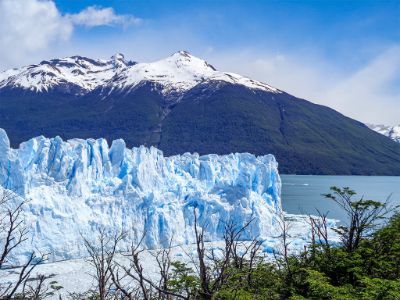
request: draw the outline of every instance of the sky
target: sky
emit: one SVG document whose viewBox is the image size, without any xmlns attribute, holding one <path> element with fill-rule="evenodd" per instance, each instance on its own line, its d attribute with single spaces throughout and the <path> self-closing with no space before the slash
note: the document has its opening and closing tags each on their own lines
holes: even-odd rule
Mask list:
<svg viewBox="0 0 400 300">
<path fill-rule="evenodd" d="M 163 58 L 179 50 L 185 50 L 207 61 L 220 70 L 238 73 L 262 81 L 296 96 L 320 104 L 329 106 L 348 116 L 364 122 L 391 125 L 400 124 L 400 0 L 394 1 L 333 1 L 325 0 L 317 1 L 207 0 L 199 1 L 111 0 L 105 1 L 75 0 L 0 0 L 0 70 L 39 62 L 44 59 L 75 55 L 79 54 L 93 58 L 108 58 L 117 53 L 123 53 L 127 59 L 138 61 L 151 61 Z"/>
</svg>

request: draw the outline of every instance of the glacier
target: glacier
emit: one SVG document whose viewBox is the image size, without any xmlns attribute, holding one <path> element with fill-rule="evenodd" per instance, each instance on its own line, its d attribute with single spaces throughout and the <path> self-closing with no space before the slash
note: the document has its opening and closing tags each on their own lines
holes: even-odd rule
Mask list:
<svg viewBox="0 0 400 300">
<path fill-rule="evenodd" d="M 281 182 L 276 161 L 273 155 L 257 156 L 247 153 L 238 153 L 226 155 L 201 155 L 188 153 L 164 158 L 162 151 L 155 148 L 140 147 L 128 149 L 122 139 L 112 141 L 110 147 L 105 139 L 74 139 L 63 141 L 60 137 L 50 138 L 39 136 L 20 144 L 19 149 L 12 149 L 6 132 L 0 128 L 0 187 L 14 192 L 27 201 L 24 207 L 24 217 L 29 230 L 29 241 L 24 243 L 15 254 L 15 260 L 20 261 L 32 250 L 50 254 L 49 261 L 53 261 L 83 257 L 86 252 L 81 238 L 93 238 L 100 227 L 110 233 L 127 232 L 127 237 L 120 243 L 120 249 L 126 249 L 132 241 L 137 242 L 144 236 L 143 245 L 148 248 L 167 247 L 172 240 L 174 245 L 191 244 L 194 240 L 193 224 L 195 210 L 199 218 L 199 224 L 205 228 L 206 240 L 215 241 L 223 239 L 224 225 L 230 222 L 240 226 L 252 221 L 242 239 L 270 237 L 279 230 L 279 218 L 281 211 Z"/>
</svg>

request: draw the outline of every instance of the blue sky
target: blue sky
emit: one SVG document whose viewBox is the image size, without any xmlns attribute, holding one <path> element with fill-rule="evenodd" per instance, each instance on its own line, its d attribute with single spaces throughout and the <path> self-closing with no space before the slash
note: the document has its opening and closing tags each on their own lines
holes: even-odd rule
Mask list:
<svg viewBox="0 0 400 300">
<path fill-rule="evenodd" d="M 52 23 L 60 24 L 48 40 L 42 39 L 45 46 L 28 44 L 28 50 L 0 56 L 0 65 L 3 69 L 21 64 L 34 63 L 39 59 L 77 54 L 106 58 L 117 52 L 123 52 L 127 58 L 138 61 L 149 61 L 162 58 L 176 51 L 184 49 L 208 61 L 219 69 L 236 72 L 258 79 L 303 98 L 332 107 L 347 115 L 365 122 L 395 124 L 400 123 L 400 1 L 229 1 L 225 0 L 209 1 L 184 1 L 124 0 L 104 1 L 74 0 L 55 0 L 53 7 L 58 19 Z M 107 8 L 108 15 L 93 14 Z M 39 0 L 14 0 L 25 2 L 44 2 Z"/>
<path fill-rule="evenodd" d="M 400 1 L 229 1 L 225 0 L 209 1 L 158 1 L 150 0 L 140 1 L 128 0 L 106 1 L 80 1 L 58 0 L 57 5 L 63 13 L 76 13 L 89 6 L 113 7 L 116 13 L 133 15 L 144 20 L 141 25 L 126 29 L 104 27 L 91 30 L 83 28 L 78 32 L 80 37 L 105 41 L 112 35 L 115 39 L 121 36 L 135 38 L 136 34 L 148 34 L 158 37 L 163 33 L 169 33 L 165 38 L 171 37 L 175 41 L 177 34 L 181 33 L 183 38 L 178 44 L 164 45 L 166 54 L 182 48 L 202 54 L 211 46 L 217 51 L 235 48 L 255 48 L 261 51 L 274 52 L 300 52 L 304 55 L 317 55 L 329 58 L 344 66 L 361 64 L 389 46 L 398 43 L 400 39 Z M 153 47 L 153 42 L 143 41 Z M 139 56 L 147 56 L 144 52 Z"/>
</svg>

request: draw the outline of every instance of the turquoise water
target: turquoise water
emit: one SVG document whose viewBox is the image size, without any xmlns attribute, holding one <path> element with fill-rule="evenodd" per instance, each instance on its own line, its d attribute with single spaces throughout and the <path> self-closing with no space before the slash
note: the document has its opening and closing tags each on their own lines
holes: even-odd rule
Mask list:
<svg viewBox="0 0 400 300">
<path fill-rule="evenodd" d="M 330 200 L 324 198 L 321 194 L 328 193 L 331 186 L 345 187 L 349 187 L 357 192 L 359 198 L 364 195 L 365 199 L 384 201 L 387 197 L 391 197 L 391 203 L 396 204 L 400 204 L 400 176 L 395 177 L 377 176 L 341 176 L 297 175 L 281 175 L 282 183 L 282 204 L 285 211 L 296 214 L 315 214 L 317 208 L 323 212 L 329 211 L 329 217 L 344 220 L 344 212 L 340 209 Z"/>
</svg>

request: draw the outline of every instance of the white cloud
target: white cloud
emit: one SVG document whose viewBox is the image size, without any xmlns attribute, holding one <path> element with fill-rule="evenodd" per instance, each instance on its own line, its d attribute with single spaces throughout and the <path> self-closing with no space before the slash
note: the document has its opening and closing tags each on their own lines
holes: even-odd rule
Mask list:
<svg viewBox="0 0 400 300">
<path fill-rule="evenodd" d="M 400 96 L 398 82 L 396 87 L 394 81 L 399 79 L 400 71 L 400 46 L 395 46 L 388 49 L 372 60 L 366 65 L 360 69 L 346 77 L 333 86 L 324 94 L 327 104 L 337 107 L 340 111 L 353 117 L 357 117 L 367 122 L 378 123 L 389 123 L 388 125 L 400 124 Z"/>
<path fill-rule="evenodd" d="M 399 85 L 394 82 L 400 78 L 400 46 L 393 46 L 384 50 L 378 55 L 358 68 L 350 69 L 342 65 L 335 65 L 333 61 L 312 56 L 298 56 L 286 53 L 269 54 L 248 50 L 234 51 L 230 53 L 214 53 L 209 55 L 210 63 L 222 70 L 226 70 L 242 74 L 267 83 L 294 95 L 335 109 L 348 116 L 364 122 L 392 125 L 400 124 L 400 100 Z"/>
<path fill-rule="evenodd" d="M 400 45 L 387 48 L 375 57 L 356 68 L 328 57 L 315 56 L 315 49 L 298 49 L 270 54 L 267 49 L 252 45 L 243 46 L 239 49 L 223 48 L 209 44 L 209 41 L 197 36 L 191 27 L 175 26 L 166 26 L 153 28 L 143 27 L 133 34 L 98 36 L 88 41 L 82 39 L 68 43 L 76 26 L 94 27 L 99 26 L 124 26 L 140 24 L 140 19 L 127 15 L 119 15 L 111 8 L 88 7 L 76 14 L 63 15 L 51 0 L 0 0 L 0 70 L 63 55 L 79 54 L 95 57 L 107 57 L 113 53 L 122 51 L 132 59 L 137 61 L 158 59 L 178 50 L 186 49 L 207 60 L 220 70 L 235 72 L 265 82 L 299 97 L 334 108 L 344 114 L 364 122 L 393 124 L 400 123 L 400 84 L 393 82 L 400 79 Z"/>
<path fill-rule="evenodd" d="M 108 25 L 121 25 L 125 26 L 141 24 L 142 19 L 129 15 L 119 15 L 115 14 L 113 8 L 103 8 L 95 6 L 90 6 L 80 12 L 76 14 L 66 15 L 74 24 L 90 27 Z"/>
<path fill-rule="evenodd" d="M 0 68 L 1 70 L 27 63 L 32 63 L 32 59 L 36 59 L 47 53 L 46 50 L 53 48 L 59 43 L 68 41 L 71 37 L 75 26 L 84 26 L 91 27 L 107 25 L 117 25 L 124 26 L 135 25 L 141 22 L 141 19 L 128 15 L 117 15 L 112 8 L 88 7 L 76 14 L 63 15 L 57 8 L 55 4 L 52 0 L 0 0 Z"/>
<path fill-rule="evenodd" d="M 0 0 L 0 42 L 1 46 L 0 63 L 4 64 L 9 61 L 13 62 L 17 60 L 22 56 L 34 51 L 45 49 L 51 43 L 57 41 L 67 40 L 71 35 L 73 28 L 72 24 L 67 20 L 63 18 L 52 1 L 45 1 L 27 0 L 23 1 L 7 0 Z"/>
</svg>

